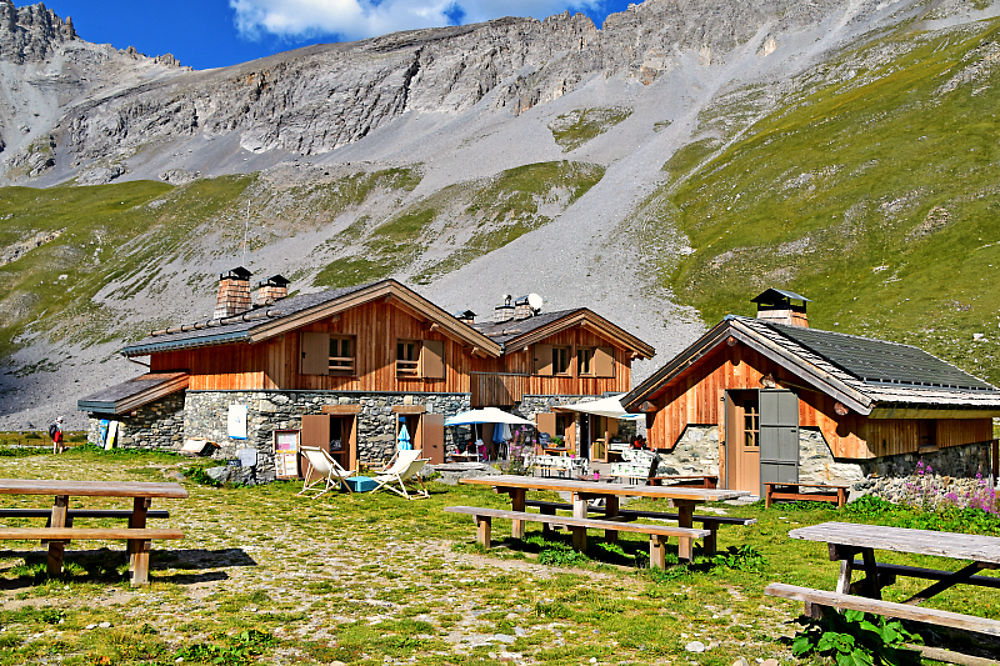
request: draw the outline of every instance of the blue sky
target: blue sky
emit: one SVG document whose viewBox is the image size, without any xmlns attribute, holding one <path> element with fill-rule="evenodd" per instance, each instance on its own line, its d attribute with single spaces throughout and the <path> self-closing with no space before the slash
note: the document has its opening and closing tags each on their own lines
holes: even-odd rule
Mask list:
<svg viewBox="0 0 1000 666">
<path fill-rule="evenodd" d="M 353 40 L 403 29 L 475 22 L 508 15 L 532 16 L 541 18 L 567 10 L 586 13 L 600 26 L 607 14 L 626 9 L 629 0 L 175 0 L 171 2 L 145 2 L 137 0 L 45 0 L 45 5 L 62 17 L 71 16 L 78 34 L 88 41 L 111 44 L 121 49 L 131 45 L 149 55 L 172 53 L 184 64 L 200 69 L 229 65 L 314 43 Z M 17 7 L 34 3 L 16 0 Z"/>
</svg>

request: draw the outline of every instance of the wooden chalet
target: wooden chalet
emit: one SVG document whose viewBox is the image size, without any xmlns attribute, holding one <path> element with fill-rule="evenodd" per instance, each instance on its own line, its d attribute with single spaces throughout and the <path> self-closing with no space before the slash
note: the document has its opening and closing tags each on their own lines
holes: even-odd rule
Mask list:
<svg viewBox="0 0 1000 666">
<path fill-rule="evenodd" d="M 491 406 L 523 410 L 535 395 L 559 400 L 628 390 L 632 357 L 652 355 L 652 348 L 585 308 L 559 313 L 539 313 L 497 324 L 475 325 L 470 317 L 455 317 L 395 280 L 287 297 L 288 281 L 278 275 L 258 284 L 256 294 L 250 294 L 250 272 L 241 267 L 221 276 L 213 319 L 157 331 L 121 351 L 127 358 L 149 357 L 149 373 L 79 400 L 79 408 L 91 413 L 91 439 L 98 440 L 101 421 L 117 421 L 124 445 L 177 448 L 191 438 L 204 438 L 220 445 L 220 455 L 232 457 L 239 448 L 255 448 L 264 475 L 295 476 L 280 453 L 293 437 L 296 445 L 322 445 L 353 470 L 359 461 L 384 459 L 394 448 L 402 427 L 434 462 L 442 462 L 456 435 L 442 425 L 447 417 L 472 407 Z"/>
<path fill-rule="evenodd" d="M 693 473 L 718 473 L 724 486 L 758 492 L 763 482 L 858 483 L 874 490 L 912 472 L 921 457 L 942 475 L 965 478 L 990 469 L 990 452 L 994 447 L 992 418 L 1000 416 L 1000 390 L 917 348 L 906 345 L 808 328 L 805 298 L 795 293 L 771 289 L 757 297 L 758 319 L 730 315 L 621 399 L 627 411 L 645 413 L 649 444 L 660 451 L 666 463 Z"/>
</svg>

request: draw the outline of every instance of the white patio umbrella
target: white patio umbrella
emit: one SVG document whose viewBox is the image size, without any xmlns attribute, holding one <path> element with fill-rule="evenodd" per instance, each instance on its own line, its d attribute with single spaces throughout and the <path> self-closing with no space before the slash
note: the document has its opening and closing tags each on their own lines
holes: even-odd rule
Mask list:
<svg viewBox="0 0 1000 666">
<path fill-rule="evenodd" d="M 446 426 L 454 426 L 489 423 L 493 423 L 515 425 L 525 425 L 534 426 L 535 424 L 531 421 L 511 413 L 505 412 L 497 408 L 489 407 L 481 409 L 471 410 L 457 414 L 444 421 Z"/>
<path fill-rule="evenodd" d="M 555 408 L 556 411 L 571 411 L 605 417 L 619 419 L 636 418 L 642 415 L 627 413 L 621 405 L 620 399 L 623 394 L 598 399 L 578 402 L 567 405 L 563 405 Z"/>
</svg>

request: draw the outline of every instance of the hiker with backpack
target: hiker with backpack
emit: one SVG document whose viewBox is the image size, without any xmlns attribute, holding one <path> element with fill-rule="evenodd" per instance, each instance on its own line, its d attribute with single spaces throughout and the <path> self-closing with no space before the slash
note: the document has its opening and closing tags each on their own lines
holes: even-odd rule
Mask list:
<svg viewBox="0 0 1000 666">
<path fill-rule="evenodd" d="M 64 434 L 62 429 L 63 417 L 59 416 L 49 427 L 49 434 L 53 442 L 53 454 L 62 453 L 65 449 L 64 438 Z"/>
</svg>

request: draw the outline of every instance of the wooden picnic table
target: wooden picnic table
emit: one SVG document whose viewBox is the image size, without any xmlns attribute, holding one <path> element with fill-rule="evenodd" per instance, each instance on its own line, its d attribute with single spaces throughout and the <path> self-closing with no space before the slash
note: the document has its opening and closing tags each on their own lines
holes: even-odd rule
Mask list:
<svg viewBox="0 0 1000 666">
<path fill-rule="evenodd" d="M 750 494 L 746 491 L 675 486 L 656 486 L 610 483 L 595 481 L 510 475 L 496 475 L 461 479 L 459 483 L 490 486 L 498 493 L 506 493 L 511 497 L 512 511 L 525 511 L 526 491 L 570 492 L 574 518 L 587 519 L 588 501 L 594 499 L 603 499 L 605 503 L 605 518 L 613 521 L 619 514 L 620 497 L 639 497 L 665 499 L 671 500 L 677 509 L 678 516 L 677 520 L 679 527 L 692 528 L 695 505 L 700 503 L 733 499 Z M 524 538 L 524 521 L 515 519 L 512 523 L 512 537 Z M 714 530 L 704 543 L 706 552 L 710 554 L 715 551 L 716 537 Z M 678 555 L 681 559 L 691 559 L 693 554 L 690 550 L 691 546 L 689 542 L 680 548 Z M 613 540 L 617 538 L 617 530 L 606 530 L 606 538 Z"/>
<path fill-rule="evenodd" d="M 840 561 L 840 574 L 834 591 L 817 590 L 779 583 L 768 586 L 767 594 L 806 602 L 806 613 L 815 617 L 821 614 L 823 607 L 847 608 L 1000 636 L 1000 621 L 927 608 L 918 605 L 959 583 L 1000 589 L 1000 578 L 974 575 L 980 570 L 1000 568 L 1000 538 L 986 536 L 874 525 L 833 522 L 826 523 L 796 529 L 789 532 L 791 538 L 828 543 L 830 561 Z M 898 553 L 935 556 L 971 562 L 956 572 L 877 562 L 874 550 L 885 550 Z M 901 603 L 881 601 L 882 588 L 895 583 L 897 575 L 935 581 L 927 587 Z M 851 581 L 855 569 L 864 571 L 865 578 L 856 582 Z"/>
<path fill-rule="evenodd" d="M 66 540 L 117 538 L 127 538 L 133 585 L 148 583 L 149 549 L 151 539 L 183 537 L 179 530 L 153 530 L 145 527 L 152 498 L 165 498 L 180 499 L 188 497 L 187 491 L 177 483 L 163 482 L 120 482 L 65 480 L 0 479 L 0 495 L 45 495 L 55 497 L 46 528 L 0 528 L 0 539 L 30 539 L 39 538 L 48 541 L 48 573 L 57 576 L 61 571 Z M 109 512 L 128 519 L 128 529 L 81 529 L 68 526 L 67 517 L 70 511 L 70 497 L 104 497 L 133 499 L 131 511 Z"/>
</svg>

